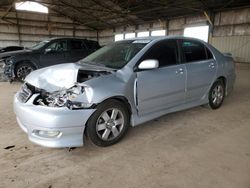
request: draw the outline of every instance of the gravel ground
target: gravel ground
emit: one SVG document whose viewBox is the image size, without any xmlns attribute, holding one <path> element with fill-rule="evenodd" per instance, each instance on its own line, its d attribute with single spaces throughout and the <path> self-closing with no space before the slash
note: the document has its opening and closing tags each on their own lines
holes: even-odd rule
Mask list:
<svg viewBox="0 0 250 188">
<path fill-rule="evenodd" d="M 217 110 L 212 110 L 202 107 L 198 107 L 164 116 L 156 120 L 144 124 L 135 128 L 131 128 L 128 134 L 119 144 L 106 148 L 100 148 L 93 145 L 88 141 L 84 147 L 68 151 L 68 149 L 50 149 L 41 147 L 29 142 L 26 135 L 17 125 L 12 107 L 12 97 L 21 85 L 17 83 L 10 84 L 6 82 L 0 82 L 0 115 L 1 119 L 0 126 L 0 187 L 16 187 L 20 188 L 35 187 L 47 188 L 82 187 L 97 187 L 108 188 L 127 187 L 132 188 L 136 187 L 193 188 L 250 188 L 250 182 L 250 65 L 237 65 L 237 79 L 234 92 L 226 99 L 222 107 Z M 9 149 L 3 149 L 8 146 L 15 146 Z"/>
</svg>

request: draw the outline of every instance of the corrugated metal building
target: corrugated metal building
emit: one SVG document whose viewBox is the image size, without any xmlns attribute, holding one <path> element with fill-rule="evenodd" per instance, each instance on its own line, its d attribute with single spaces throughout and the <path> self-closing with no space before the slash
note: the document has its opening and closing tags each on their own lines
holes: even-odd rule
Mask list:
<svg viewBox="0 0 250 188">
<path fill-rule="evenodd" d="M 214 16 L 214 25 L 211 29 L 210 37 L 209 38 L 209 42 L 222 52 L 231 53 L 237 62 L 245 62 L 250 63 L 250 8 L 245 8 L 241 9 L 237 9 L 228 11 L 217 12 Z M 114 34 L 135 32 L 137 33 L 141 31 L 151 31 L 161 29 L 166 29 L 166 35 L 183 35 L 184 29 L 186 27 L 195 26 L 199 26 L 208 24 L 207 17 L 203 14 L 195 14 L 197 15 L 177 18 L 172 19 L 163 21 L 161 20 L 150 23 L 137 26 L 121 27 L 117 27 L 113 30 L 110 29 L 101 31 L 99 34 L 99 39 L 102 44 L 106 44 L 110 42 L 114 41 Z"/>
<path fill-rule="evenodd" d="M 81 37 L 89 39 L 97 40 L 96 36 L 97 36 L 96 31 L 88 27 L 83 26 L 76 23 L 70 19 L 66 17 L 60 16 L 52 13 L 48 14 L 35 13 L 29 12 L 10 12 L 4 20 L 0 18 L 0 47 L 12 45 L 20 45 L 25 47 L 29 47 L 35 44 L 40 41 L 50 38 L 55 37 Z M 4 15 L 5 11 L 0 9 L 0 17 Z"/>
<path fill-rule="evenodd" d="M 80 37 L 89 39 L 98 40 L 101 45 L 114 41 L 114 34 L 124 33 L 122 34 L 133 32 L 137 33 L 141 31 L 150 31 L 161 29 L 166 30 L 166 35 L 183 35 L 184 27 L 204 25 L 208 24 L 208 19 L 202 12 L 198 13 L 194 11 L 193 15 L 169 18 L 164 18 L 153 21 L 148 21 L 141 24 L 133 24 L 111 27 L 106 26 L 107 29 L 95 29 L 80 23 L 70 17 L 65 16 L 55 13 L 43 14 L 27 12 L 11 11 L 6 14 L 6 10 L 0 7 L 0 18 L 5 18 L 0 20 L 0 47 L 11 45 L 21 45 L 27 47 L 34 45 L 36 42 L 53 37 Z M 215 11 L 211 18 L 213 26 L 210 33 L 209 42 L 221 51 L 231 53 L 237 62 L 250 62 L 250 8 L 237 8 L 237 9 L 225 11 Z M 100 22 L 105 22 L 98 18 L 94 18 Z M 94 23 L 92 20 L 88 23 Z"/>
</svg>

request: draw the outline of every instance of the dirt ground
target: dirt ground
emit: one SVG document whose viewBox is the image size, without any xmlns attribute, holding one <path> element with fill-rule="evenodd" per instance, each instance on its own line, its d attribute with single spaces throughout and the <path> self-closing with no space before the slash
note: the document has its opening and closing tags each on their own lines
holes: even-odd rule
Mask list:
<svg viewBox="0 0 250 188">
<path fill-rule="evenodd" d="M 18 187 L 22 188 L 31 187 L 53 188 L 76 187 L 97 187 L 108 188 L 127 187 L 132 188 L 136 187 L 193 188 L 250 188 L 250 65 L 237 65 L 237 79 L 234 92 L 225 100 L 223 106 L 217 110 L 212 110 L 202 107 L 198 107 L 188 110 L 170 114 L 158 119 L 144 124 L 135 128 L 131 128 L 128 134 L 119 144 L 106 148 L 100 148 L 93 145 L 88 141 L 84 147 L 73 150 L 69 152 L 68 149 L 52 149 L 41 147 L 30 142 L 25 134 L 17 125 L 12 107 L 12 99 L 14 94 L 19 88 L 21 84 L 0 83 L 0 187 Z M 15 148 L 4 149 L 4 148 L 15 144 Z"/>
</svg>

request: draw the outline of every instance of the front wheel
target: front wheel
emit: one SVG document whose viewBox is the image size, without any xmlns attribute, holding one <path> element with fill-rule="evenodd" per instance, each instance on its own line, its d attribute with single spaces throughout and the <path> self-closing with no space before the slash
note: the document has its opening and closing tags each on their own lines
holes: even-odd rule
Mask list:
<svg viewBox="0 0 250 188">
<path fill-rule="evenodd" d="M 222 104 L 224 100 L 225 94 L 225 86 L 222 80 L 217 80 L 212 86 L 209 92 L 209 104 L 210 108 L 214 109 L 218 109 Z"/>
<path fill-rule="evenodd" d="M 88 136 L 90 139 L 95 145 L 104 147 L 112 145 L 120 141 L 127 131 L 129 126 L 129 113 L 125 105 L 122 103 L 116 100 L 108 100 L 98 106 L 96 111 L 90 118 L 87 124 L 87 132 Z"/>
<path fill-rule="evenodd" d="M 18 80 L 23 81 L 28 74 L 34 70 L 35 70 L 35 67 L 29 63 L 21 63 L 17 65 L 15 69 L 15 75 Z"/>
</svg>

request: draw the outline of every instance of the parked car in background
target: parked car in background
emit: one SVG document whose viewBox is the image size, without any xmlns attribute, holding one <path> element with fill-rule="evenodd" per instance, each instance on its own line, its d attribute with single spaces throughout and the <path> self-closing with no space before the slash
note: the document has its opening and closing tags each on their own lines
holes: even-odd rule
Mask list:
<svg viewBox="0 0 250 188">
<path fill-rule="evenodd" d="M 25 48 L 21 46 L 8 46 L 6 47 L 0 48 L 0 53 L 3 53 L 13 51 L 17 51 L 22 50 Z"/>
<path fill-rule="evenodd" d="M 6 77 L 10 80 L 16 79 L 23 80 L 28 74 L 34 70 L 53 65 L 63 63 L 76 62 L 93 52 L 100 48 L 98 42 L 90 40 L 73 38 L 53 38 L 48 40 L 43 41 L 32 47 L 20 51 L 8 52 L 0 54 L 0 62 L 4 62 L 4 73 Z"/>
<path fill-rule="evenodd" d="M 16 95 L 14 99 L 14 107 L 18 124 L 27 133 L 30 140 L 38 144 L 49 147 L 74 147 L 83 145 L 85 132 L 92 142 L 99 146 L 107 146 L 117 143 L 126 133 L 130 125 L 135 126 L 169 113 L 201 105 L 207 104 L 213 109 L 219 108 L 228 94 L 232 91 L 235 80 L 235 71 L 234 62 L 231 57 L 225 56 L 209 44 L 196 39 L 181 37 L 164 37 L 160 38 L 141 38 L 121 41 L 105 46 L 77 63 L 57 65 L 35 71 L 28 75 L 22 88 Z"/>
</svg>

